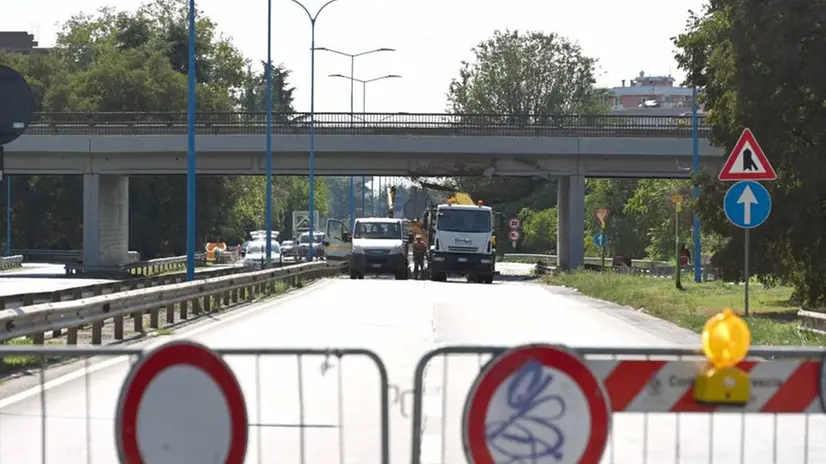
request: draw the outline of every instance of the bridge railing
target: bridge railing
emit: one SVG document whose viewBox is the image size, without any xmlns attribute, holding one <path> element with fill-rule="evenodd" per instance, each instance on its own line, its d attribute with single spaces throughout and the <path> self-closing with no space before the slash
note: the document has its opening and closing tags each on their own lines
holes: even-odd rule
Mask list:
<svg viewBox="0 0 826 464">
<path fill-rule="evenodd" d="M 314 121 L 317 133 L 321 135 L 435 135 L 559 137 L 646 137 L 691 138 L 691 118 L 686 116 L 637 116 L 606 114 L 578 115 L 533 115 L 475 114 L 457 115 L 433 113 L 366 113 L 358 115 L 347 113 L 315 113 Z M 186 113 L 39 113 L 27 130 L 27 134 L 54 135 L 92 135 L 185 134 L 188 130 Z M 206 112 L 196 115 L 195 131 L 202 135 L 264 134 L 266 130 L 266 114 L 258 112 Z M 274 114 L 272 129 L 274 134 L 304 134 L 309 132 L 312 116 L 308 113 Z M 699 121 L 700 136 L 707 137 L 709 129 L 703 117 Z"/>
<path fill-rule="evenodd" d="M 676 271 L 675 263 L 667 261 L 643 260 L 634 259 L 631 266 L 613 266 L 613 259 L 607 256 L 605 260 L 606 266 L 614 272 L 635 275 L 664 278 L 674 278 Z M 512 253 L 507 253 L 503 255 L 506 260 L 528 262 L 541 262 L 545 265 L 556 266 L 558 263 L 558 256 L 546 254 Z M 589 267 L 600 266 L 602 262 L 602 257 L 584 257 L 584 264 Z M 714 275 L 710 266 L 701 266 L 704 281 L 714 280 Z M 688 266 L 683 272 L 693 272 L 693 266 Z"/>
<path fill-rule="evenodd" d="M 22 255 L 25 262 L 53 263 L 65 263 L 78 262 L 82 261 L 82 250 L 64 250 L 42 249 L 11 249 L 11 256 Z M 129 262 L 137 262 L 140 258 L 138 251 L 128 251 L 128 258 Z"/>
<path fill-rule="evenodd" d="M 9 256 L 0 257 L 0 271 L 15 268 L 21 267 L 23 262 L 23 255 L 13 255 Z"/>
</svg>

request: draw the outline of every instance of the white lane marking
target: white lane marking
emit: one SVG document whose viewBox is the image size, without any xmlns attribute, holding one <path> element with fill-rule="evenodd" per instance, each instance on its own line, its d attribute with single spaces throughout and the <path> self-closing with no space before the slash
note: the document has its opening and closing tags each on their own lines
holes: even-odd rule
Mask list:
<svg viewBox="0 0 826 464">
<path fill-rule="evenodd" d="M 182 333 L 164 337 L 155 342 L 148 343 L 141 351 L 148 351 L 170 341 L 192 337 L 243 317 L 254 311 L 259 311 L 275 304 L 281 304 L 306 295 L 330 284 L 334 280 L 328 279 L 318 282 L 290 295 L 286 295 L 273 301 L 265 301 L 258 303 L 254 303 L 220 320 L 206 323 L 202 326 L 186 330 Z M 106 369 L 127 361 L 130 356 L 117 356 L 111 359 L 92 364 L 86 368 L 82 368 L 48 381 L 39 386 L 33 387 L 0 400 L 0 410 L 39 394 L 43 391 L 47 391 L 95 372 Z"/>
</svg>

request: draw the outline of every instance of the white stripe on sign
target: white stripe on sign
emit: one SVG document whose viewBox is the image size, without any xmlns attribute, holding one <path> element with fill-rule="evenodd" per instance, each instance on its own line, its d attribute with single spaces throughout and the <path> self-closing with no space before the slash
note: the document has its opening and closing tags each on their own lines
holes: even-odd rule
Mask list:
<svg viewBox="0 0 826 464">
<path fill-rule="evenodd" d="M 586 363 L 589 369 L 593 374 L 599 381 L 604 383 L 609 374 L 611 373 L 619 362 L 615 360 L 587 360 Z"/>
<path fill-rule="evenodd" d="M 698 369 L 694 363 L 678 362 L 667 362 L 651 379 L 646 387 L 638 393 L 625 410 L 627 412 L 642 412 L 654 410 L 668 411 L 680 399 L 691 386 Z"/>
<path fill-rule="evenodd" d="M 753 367 L 749 373 L 749 378 L 751 382 L 751 399 L 744 410 L 748 411 L 759 411 L 772 397 L 792 374 L 800 366 L 800 362 L 792 362 L 788 361 L 776 362 L 759 362 Z"/>
</svg>

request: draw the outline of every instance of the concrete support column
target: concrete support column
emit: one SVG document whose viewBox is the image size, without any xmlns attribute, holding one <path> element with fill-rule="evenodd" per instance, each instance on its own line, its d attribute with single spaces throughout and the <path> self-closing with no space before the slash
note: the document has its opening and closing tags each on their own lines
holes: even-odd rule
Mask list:
<svg viewBox="0 0 826 464">
<path fill-rule="evenodd" d="M 114 266 L 128 263 L 129 215 L 129 188 L 128 175 L 105 175 L 91 174 L 84 175 L 83 202 L 83 264 L 91 266 Z"/>
<path fill-rule="evenodd" d="M 584 260 L 584 217 L 585 185 L 583 176 L 571 175 L 560 177 L 558 187 L 558 222 L 557 253 L 559 261 L 559 268 L 565 270 L 573 270 L 582 265 Z"/>
</svg>

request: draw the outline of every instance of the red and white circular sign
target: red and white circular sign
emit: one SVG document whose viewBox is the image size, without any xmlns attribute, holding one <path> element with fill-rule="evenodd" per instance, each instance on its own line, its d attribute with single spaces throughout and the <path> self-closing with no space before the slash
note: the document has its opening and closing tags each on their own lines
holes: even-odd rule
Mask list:
<svg viewBox="0 0 826 464">
<path fill-rule="evenodd" d="M 511 230 L 509 233 L 509 237 L 511 240 L 512 241 L 518 241 L 520 238 L 520 234 L 518 230 Z"/>
<path fill-rule="evenodd" d="M 591 372 L 583 360 L 564 347 L 545 345 L 527 345 L 512 349 L 491 361 L 476 379 L 465 404 L 462 435 L 467 461 L 476 464 L 488 464 L 526 462 L 566 464 L 599 464 L 606 447 L 610 428 L 610 405 L 602 384 Z"/>
<path fill-rule="evenodd" d="M 509 219 L 509 228 L 512 229 L 518 229 L 521 227 L 521 223 L 520 219 L 516 217 L 513 217 Z"/>
<path fill-rule="evenodd" d="M 216 354 L 203 345 L 188 341 L 176 341 L 164 345 L 141 358 L 132 368 L 120 393 L 116 416 L 116 442 L 121 463 L 125 464 L 178 463 L 195 463 L 218 462 L 230 464 L 243 464 L 246 454 L 248 435 L 247 411 L 243 393 L 236 378 L 227 364 Z"/>
</svg>

